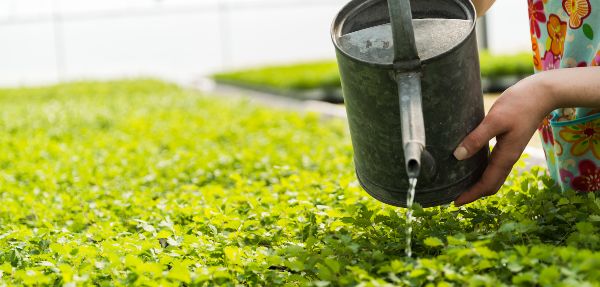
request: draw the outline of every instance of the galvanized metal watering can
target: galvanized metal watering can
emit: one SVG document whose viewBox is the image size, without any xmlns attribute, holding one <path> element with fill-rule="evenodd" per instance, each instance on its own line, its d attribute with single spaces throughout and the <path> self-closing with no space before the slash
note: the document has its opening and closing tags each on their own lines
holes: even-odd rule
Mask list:
<svg viewBox="0 0 600 287">
<path fill-rule="evenodd" d="M 365 190 L 375 198 L 388 204 L 405 207 L 410 178 L 419 178 L 414 200 L 425 207 L 448 204 L 478 180 L 487 164 L 490 148 L 485 148 L 468 160 L 458 161 L 453 156 L 453 152 L 462 139 L 482 121 L 484 112 L 477 45 L 475 32 L 476 12 L 470 0 L 353 0 L 344 7 L 335 18 L 331 33 L 336 50 L 353 147 L 357 177 Z"/>
</svg>

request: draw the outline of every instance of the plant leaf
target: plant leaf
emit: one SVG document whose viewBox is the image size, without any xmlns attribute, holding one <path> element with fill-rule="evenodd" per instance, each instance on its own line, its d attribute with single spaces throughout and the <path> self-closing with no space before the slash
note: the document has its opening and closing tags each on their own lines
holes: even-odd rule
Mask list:
<svg viewBox="0 0 600 287">
<path fill-rule="evenodd" d="M 593 40 L 594 36 L 594 32 L 590 24 L 585 23 L 582 28 L 584 34 L 588 39 Z"/>
</svg>

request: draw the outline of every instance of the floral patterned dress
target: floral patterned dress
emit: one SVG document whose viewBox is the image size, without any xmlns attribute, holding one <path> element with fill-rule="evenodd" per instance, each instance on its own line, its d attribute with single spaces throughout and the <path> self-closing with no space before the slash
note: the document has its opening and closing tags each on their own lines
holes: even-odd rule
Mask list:
<svg viewBox="0 0 600 287">
<path fill-rule="evenodd" d="M 536 72 L 560 68 L 595 66 L 600 66 L 600 0 L 528 0 L 530 25 L 534 67 Z M 567 108 L 553 111 L 541 124 L 539 130 L 542 140 L 550 174 L 560 185 L 563 191 L 574 190 L 581 192 L 587 192 L 600 190 L 600 109 L 580 108 Z"/>
</svg>

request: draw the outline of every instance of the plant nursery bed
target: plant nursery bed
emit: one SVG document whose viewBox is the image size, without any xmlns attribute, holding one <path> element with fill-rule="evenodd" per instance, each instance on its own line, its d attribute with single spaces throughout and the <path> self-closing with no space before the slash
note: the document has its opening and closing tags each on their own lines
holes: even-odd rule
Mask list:
<svg viewBox="0 0 600 287">
<path fill-rule="evenodd" d="M 343 103 L 343 97 L 341 92 L 340 81 L 336 63 L 331 61 L 320 61 L 314 62 L 285 65 L 278 65 L 246 69 L 237 71 L 216 74 L 212 77 L 217 83 L 236 86 L 238 87 L 281 95 L 304 100 L 317 100 L 335 103 Z"/>
<path fill-rule="evenodd" d="M 259 67 L 219 73 L 211 76 L 217 83 L 290 97 L 307 100 L 318 100 L 336 103 L 342 103 L 343 99 L 338 69 L 335 61 L 318 61 L 304 63 Z M 522 53 L 503 55 L 496 55 L 482 50 L 479 55 L 480 59 L 480 68 L 482 76 L 482 90 L 487 93 L 497 93 L 502 92 L 517 82 L 533 73 L 532 59 L 530 53 Z"/>
<path fill-rule="evenodd" d="M 38 88 L 0 89 L 0 286 L 24 285 L 39 286 L 89 285 L 194 286 L 583 286 L 597 286 L 600 279 L 600 198 L 595 194 L 559 193 L 541 169 L 511 175 L 498 194 L 461 208 L 449 206 L 415 210 L 413 257 L 405 257 L 405 210 L 380 204 L 361 190 L 353 172 L 352 151 L 346 125 L 342 120 L 325 120 L 314 114 L 300 114 L 257 106 L 242 100 L 221 100 L 157 80 L 124 80 L 105 82 L 78 82 Z"/>
<path fill-rule="evenodd" d="M 289 88 L 289 89 L 266 86 L 257 84 L 247 83 L 240 81 L 224 79 L 216 80 L 216 84 L 234 87 L 239 89 L 258 92 L 267 94 L 287 97 L 298 100 L 309 101 L 320 101 L 337 104 L 340 104 L 344 102 L 341 87 L 333 88 L 322 88 L 300 89 L 295 89 Z"/>
</svg>

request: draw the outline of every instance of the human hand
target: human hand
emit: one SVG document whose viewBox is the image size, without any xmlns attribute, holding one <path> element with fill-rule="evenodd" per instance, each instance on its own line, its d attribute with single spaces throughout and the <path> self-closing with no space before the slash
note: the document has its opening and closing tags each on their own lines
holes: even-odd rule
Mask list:
<svg viewBox="0 0 600 287">
<path fill-rule="evenodd" d="M 467 191 L 460 195 L 454 202 L 457 207 L 474 201 L 482 197 L 495 194 L 500 188 L 509 174 L 513 166 L 519 158 L 543 118 L 554 109 L 554 101 L 550 90 L 539 75 L 535 75 L 521 81 L 504 92 L 494 104 L 488 114 L 477 128 L 466 137 L 454 152 L 454 156 L 459 160 L 464 160 L 474 155 L 489 142 L 492 138 L 496 137 L 497 142 L 492 151 L 490 160 L 480 180 Z"/>
</svg>

